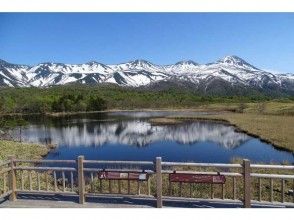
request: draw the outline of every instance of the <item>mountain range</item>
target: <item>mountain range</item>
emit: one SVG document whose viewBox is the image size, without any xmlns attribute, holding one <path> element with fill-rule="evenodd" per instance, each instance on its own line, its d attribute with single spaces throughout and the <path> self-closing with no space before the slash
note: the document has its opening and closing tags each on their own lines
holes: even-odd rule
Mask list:
<svg viewBox="0 0 294 220">
<path fill-rule="evenodd" d="M 31 66 L 27 65 L 13 64 L 0 59 L 0 87 L 46 87 L 76 83 L 89 85 L 106 84 L 115 84 L 120 86 L 153 89 L 161 89 L 173 87 L 189 89 L 207 94 L 241 94 L 255 92 L 259 92 L 267 94 L 279 94 L 294 95 L 294 74 L 289 73 L 277 74 L 255 67 L 237 56 L 227 56 L 214 62 L 206 64 L 200 64 L 190 60 L 186 61 L 181 61 L 171 65 L 157 65 L 145 60 L 136 60 L 115 65 L 107 65 L 93 61 L 83 64 L 70 64 L 46 62 Z"/>
</svg>

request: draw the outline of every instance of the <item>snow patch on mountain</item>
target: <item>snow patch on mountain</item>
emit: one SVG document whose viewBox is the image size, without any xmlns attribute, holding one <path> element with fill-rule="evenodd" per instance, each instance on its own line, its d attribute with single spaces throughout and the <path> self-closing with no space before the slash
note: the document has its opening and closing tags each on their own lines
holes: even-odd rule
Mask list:
<svg viewBox="0 0 294 220">
<path fill-rule="evenodd" d="M 215 80 L 222 80 L 232 85 L 240 85 L 259 88 L 274 87 L 294 91 L 294 74 L 276 74 L 255 67 L 244 60 L 236 56 L 227 56 L 213 63 L 201 64 L 190 60 L 178 62 L 172 65 L 157 65 L 145 60 L 140 59 L 115 65 L 107 65 L 93 61 L 83 64 L 41 63 L 33 66 L 12 64 L 0 59 L 0 86 L 5 86 L 14 87 L 18 86 L 22 87 L 26 86 L 45 87 L 56 85 L 62 85 L 70 83 L 95 84 L 102 83 L 110 83 L 122 86 L 128 86 L 135 87 L 144 86 L 158 82 L 178 81 L 192 83 L 197 87 L 205 83 L 211 83 Z"/>
</svg>

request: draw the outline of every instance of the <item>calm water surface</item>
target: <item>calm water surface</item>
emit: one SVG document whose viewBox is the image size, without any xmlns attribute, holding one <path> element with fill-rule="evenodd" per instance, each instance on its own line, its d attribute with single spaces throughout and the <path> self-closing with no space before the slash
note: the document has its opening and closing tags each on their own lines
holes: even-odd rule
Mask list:
<svg viewBox="0 0 294 220">
<path fill-rule="evenodd" d="M 212 122 L 198 122 L 188 121 L 180 124 L 170 125 L 152 125 L 149 121 L 150 117 L 160 117 L 170 115 L 182 115 L 191 116 L 197 114 L 204 114 L 206 113 L 182 112 L 118 112 L 114 113 L 102 113 L 61 117 L 55 118 L 36 116 L 27 118 L 30 124 L 22 129 L 22 139 L 28 142 L 49 143 L 57 145 L 57 148 L 47 155 L 47 159 L 76 159 L 78 155 L 85 155 L 85 159 L 124 160 L 154 160 L 156 156 L 161 156 L 164 161 L 218 162 L 222 163 L 229 162 L 234 158 L 247 158 L 256 162 L 282 162 L 287 161 L 293 164 L 294 160 L 293 153 L 279 150 L 274 147 L 246 134 L 235 131 L 234 127 Z"/>
</svg>

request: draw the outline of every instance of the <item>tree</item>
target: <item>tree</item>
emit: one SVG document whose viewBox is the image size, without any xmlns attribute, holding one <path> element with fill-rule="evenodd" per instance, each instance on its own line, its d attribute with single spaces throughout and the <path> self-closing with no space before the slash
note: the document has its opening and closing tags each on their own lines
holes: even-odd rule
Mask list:
<svg viewBox="0 0 294 220">
<path fill-rule="evenodd" d="M 106 101 L 103 99 L 97 96 L 91 96 L 88 101 L 87 110 L 90 111 L 98 111 L 105 110 L 106 108 Z"/>
</svg>

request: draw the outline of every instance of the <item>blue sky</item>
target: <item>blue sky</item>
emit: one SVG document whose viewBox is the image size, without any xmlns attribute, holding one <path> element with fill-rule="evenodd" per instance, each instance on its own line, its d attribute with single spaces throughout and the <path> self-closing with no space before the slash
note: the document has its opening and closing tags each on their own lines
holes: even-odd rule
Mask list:
<svg viewBox="0 0 294 220">
<path fill-rule="evenodd" d="M 113 64 L 138 59 L 145 59 L 157 64 L 171 64 L 181 60 L 193 60 L 200 63 L 212 62 L 227 55 L 238 55 L 257 67 L 284 72 L 294 72 L 294 13 L 58 13 L 0 13 L 0 58 L 13 63 L 34 64 L 47 61 L 51 62 L 82 63 L 92 60 L 108 64 Z"/>
</svg>

